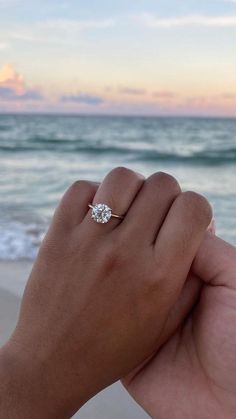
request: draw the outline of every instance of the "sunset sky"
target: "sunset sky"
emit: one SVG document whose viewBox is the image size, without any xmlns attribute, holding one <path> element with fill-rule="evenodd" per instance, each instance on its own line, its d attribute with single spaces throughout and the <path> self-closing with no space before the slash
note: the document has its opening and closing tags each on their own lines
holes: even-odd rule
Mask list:
<svg viewBox="0 0 236 419">
<path fill-rule="evenodd" d="M 18 0 L 0 0 L 0 112 L 49 112 L 115 114 L 236 116 L 236 0 L 95 0 L 91 1 L 79 0 L 52 0 L 46 1 Z"/>
</svg>

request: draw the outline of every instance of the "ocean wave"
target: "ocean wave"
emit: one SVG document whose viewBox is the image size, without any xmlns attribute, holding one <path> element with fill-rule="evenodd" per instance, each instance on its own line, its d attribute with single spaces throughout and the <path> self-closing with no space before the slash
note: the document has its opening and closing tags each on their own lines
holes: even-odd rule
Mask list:
<svg viewBox="0 0 236 419">
<path fill-rule="evenodd" d="M 6 224 L 0 225 L 0 260 L 17 260 L 24 259 L 33 260 L 36 256 L 41 242 L 44 235 L 44 231 L 35 224 L 24 224 L 20 222 L 15 221 L 11 221 Z"/>
<path fill-rule="evenodd" d="M 52 139 L 44 144 L 38 143 L 32 144 L 34 145 L 28 144 L 17 145 L 1 144 L 0 147 L 0 151 L 7 152 L 16 153 L 20 153 L 37 151 L 48 151 L 68 153 L 80 151 L 87 153 L 121 153 L 128 152 L 132 151 L 125 147 L 115 146 L 100 146 L 92 145 L 88 146 L 87 144 L 76 142 L 62 141 L 54 142 Z"/>
<path fill-rule="evenodd" d="M 138 161 L 153 162 L 158 161 L 178 163 L 197 164 L 206 166 L 215 165 L 219 165 L 231 163 L 235 163 L 236 159 L 236 147 L 235 149 L 214 151 L 216 150 L 208 151 L 198 152 L 187 155 L 183 153 L 175 154 L 177 153 L 164 153 L 153 151 L 144 152 L 138 155 L 134 155 L 131 159 L 133 161 Z"/>
<path fill-rule="evenodd" d="M 15 145 L 3 144 L 0 145 L 0 152 L 5 152 L 14 154 L 21 153 L 47 151 L 60 154 L 63 153 L 82 153 L 85 155 L 101 155 L 108 156 L 112 155 L 116 156 L 120 155 L 124 155 L 128 161 L 144 161 L 148 162 L 157 161 L 209 165 L 218 165 L 230 163 L 234 163 L 236 160 L 236 147 L 221 149 L 223 147 L 199 151 L 189 150 L 188 153 L 185 149 L 172 152 L 166 152 L 160 151 L 154 147 L 146 149 L 145 147 L 133 144 L 132 146 L 127 147 L 117 144 L 108 146 L 103 144 L 97 145 L 89 145 L 85 142 L 81 142 L 62 140 L 47 140 L 43 145 L 40 143 Z"/>
<path fill-rule="evenodd" d="M 236 120 L 218 119 L 170 118 L 141 118 L 137 117 L 127 118 L 98 117 L 30 116 L 1 116 L 0 121 L 0 156 L 13 155 L 15 160 L 25 154 L 26 158 L 33 156 L 40 156 L 43 152 L 45 160 L 53 155 L 67 158 L 71 153 L 95 159 L 97 155 L 107 160 L 121 156 L 127 161 L 149 162 L 156 161 L 201 165 L 215 165 L 230 164 L 236 161 Z"/>
</svg>

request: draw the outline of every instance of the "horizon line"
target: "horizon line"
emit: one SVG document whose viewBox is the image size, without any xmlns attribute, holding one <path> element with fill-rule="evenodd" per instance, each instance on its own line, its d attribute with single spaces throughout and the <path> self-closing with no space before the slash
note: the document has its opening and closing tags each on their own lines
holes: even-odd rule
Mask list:
<svg viewBox="0 0 236 419">
<path fill-rule="evenodd" d="M 230 116 L 220 114 L 218 115 L 196 114 L 193 115 L 189 114 L 184 115 L 182 114 L 174 114 L 170 115 L 166 114 L 131 114 L 121 114 L 115 113 L 117 114 L 85 113 L 79 113 L 73 112 L 69 113 L 63 112 L 31 112 L 23 111 L 25 112 L 20 112 L 15 111 L 11 112 L 0 111 L 0 116 L 46 116 L 44 117 L 51 116 L 74 117 L 104 117 L 109 118 L 107 117 L 130 118 L 170 118 L 177 119 L 175 118 L 184 119 L 188 118 L 191 119 L 228 119 L 235 120 L 236 116 Z"/>
</svg>

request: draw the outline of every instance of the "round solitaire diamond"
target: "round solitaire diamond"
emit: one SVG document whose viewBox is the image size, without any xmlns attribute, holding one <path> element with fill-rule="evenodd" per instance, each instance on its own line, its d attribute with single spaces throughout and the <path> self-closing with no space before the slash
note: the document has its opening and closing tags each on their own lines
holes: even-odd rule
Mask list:
<svg viewBox="0 0 236 419">
<path fill-rule="evenodd" d="M 103 204 L 95 204 L 92 210 L 92 218 L 98 223 L 107 223 L 110 219 L 112 214 L 112 210 L 107 205 Z"/>
</svg>

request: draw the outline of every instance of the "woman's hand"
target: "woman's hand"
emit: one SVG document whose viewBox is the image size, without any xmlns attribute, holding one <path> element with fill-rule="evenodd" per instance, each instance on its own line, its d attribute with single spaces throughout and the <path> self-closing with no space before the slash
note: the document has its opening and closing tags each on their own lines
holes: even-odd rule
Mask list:
<svg viewBox="0 0 236 419">
<path fill-rule="evenodd" d="M 192 263 L 211 219 L 211 208 L 204 198 L 192 192 L 182 193 L 175 179 L 163 173 L 154 174 L 145 181 L 143 177 L 128 169 L 118 168 L 110 172 L 100 186 L 86 181 L 76 182 L 66 193 L 57 209 L 51 226 L 42 245 L 24 294 L 19 321 L 14 334 L 1 352 L 0 371 L 7 371 L 8 380 L 1 379 L 1 393 L 7 388 L 11 389 L 2 400 L 0 416 L 5 418 L 68 418 L 83 404 L 95 394 L 129 372 L 154 352 L 160 345 L 162 332 L 169 315 L 170 309 L 179 297 Z M 124 220 L 112 219 L 106 224 L 98 224 L 91 219 L 91 211 L 87 207 L 90 202 L 108 204 L 116 214 L 125 214 Z M 179 314 L 179 321 L 186 313 L 187 307 L 183 306 Z"/>
<path fill-rule="evenodd" d="M 175 318 L 172 318 L 168 328 L 169 340 L 167 334 L 163 337 L 166 342 L 161 348 L 157 347 L 156 354 L 145 364 L 138 368 L 123 381 L 128 391 L 145 410 L 150 414 L 153 419 L 190 419 L 234 419 L 236 415 L 236 249 L 213 235 L 207 234 L 195 260 L 192 271 L 200 278 L 203 285 L 198 294 L 196 286 L 196 277 L 192 277 L 189 282 L 189 289 L 192 288 L 193 293 L 181 297 L 184 304 L 191 303 L 199 294 L 199 298 L 194 308 L 176 332 Z"/>
</svg>

